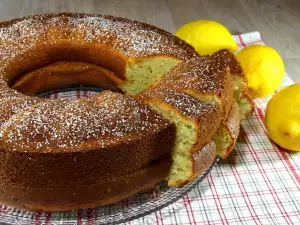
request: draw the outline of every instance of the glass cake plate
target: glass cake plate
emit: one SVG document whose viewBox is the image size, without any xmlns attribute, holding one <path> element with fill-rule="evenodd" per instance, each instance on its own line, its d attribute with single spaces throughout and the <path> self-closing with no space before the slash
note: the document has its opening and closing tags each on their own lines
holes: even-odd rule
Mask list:
<svg viewBox="0 0 300 225">
<path fill-rule="evenodd" d="M 124 200 L 114 204 L 98 207 L 94 209 L 86 209 L 63 212 L 52 213 L 38 212 L 31 212 L 3 205 L 0 205 L 0 224 L 19 224 L 23 225 L 36 224 L 64 224 L 68 225 L 79 224 L 116 224 L 139 218 L 161 209 L 176 201 L 184 196 L 204 179 L 221 158 L 220 156 L 217 156 L 209 168 L 202 174 L 192 182 L 181 188 L 168 187 L 167 182 L 163 181 L 159 183 L 153 188 L 139 193 Z M 39 96 L 53 99 L 67 97 L 76 98 L 91 95 L 103 91 L 102 89 L 88 87 L 76 87 L 67 89 L 54 91 L 41 94 Z"/>
</svg>

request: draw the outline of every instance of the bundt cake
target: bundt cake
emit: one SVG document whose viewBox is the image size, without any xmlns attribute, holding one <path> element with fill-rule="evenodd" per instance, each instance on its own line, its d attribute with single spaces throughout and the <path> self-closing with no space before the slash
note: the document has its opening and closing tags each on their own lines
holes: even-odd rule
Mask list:
<svg viewBox="0 0 300 225">
<path fill-rule="evenodd" d="M 0 23 L 0 180 L 0 203 L 33 210 L 58 211 L 100 206 L 118 201 L 142 190 L 153 187 L 158 181 L 167 180 L 170 186 L 182 186 L 196 178 L 211 165 L 217 154 L 226 157 L 232 149 L 238 136 L 240 119 L 252 114 L 253 105 L 247 89 L 247 84 L 242 69 L 232 53 L 226 50 L 222 50 L 210 56 L 199 56 L 191 46 L 167 32 L 150 25 L 116 17 L 86 14 L 60 13 L 25 17 Z M 95 95 L 78 99 L 48 99 L 35 97 L 39 93 L 76 85 L 97 86 L 107 90 Z"/>
</svg>

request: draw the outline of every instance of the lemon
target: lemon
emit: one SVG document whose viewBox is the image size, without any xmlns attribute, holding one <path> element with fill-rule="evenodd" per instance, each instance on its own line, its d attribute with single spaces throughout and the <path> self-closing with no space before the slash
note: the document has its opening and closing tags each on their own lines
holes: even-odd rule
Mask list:
<svg viewBox="0 0 300 225">
<path fill-rule="evenodd" d="M 211 54 L 221 49 L 227 49 L 233 52 L 237 50 L 238 46 L 232 37 L 228 29 L 221 24 L 215 21 L 207 20 L 196 20 L 185 24 L 181 27 L 175 32 L 175 36 L 176 36 L 185 41 L 194 47 L 196 51 L 200 54 Z"/>
<path fill-rule="evenodd" d="M 269 95 L 275 91 L 279 87 L 282 82 L 284 75 L 284 64 L 280 56 L 275 49 L 267 46 L 261 45 L 252 45 L 247 47 L 242 50 L 237 54 L 237 58 L 240 62 L 248 81 L 248 85 L 250 93 L 253 98 L 263 97 Z"/>
<path fill-rule="evenodd" d="M 295 84 L 284 88 L 275 94 L 272 98 L 268 103 L 266 110 L 266 114 L 264 122 L 268 132 L 270 138 L 280 146 L 284 148 L 289 150 L 300 151 L 300 84 Z"/>
</svg>

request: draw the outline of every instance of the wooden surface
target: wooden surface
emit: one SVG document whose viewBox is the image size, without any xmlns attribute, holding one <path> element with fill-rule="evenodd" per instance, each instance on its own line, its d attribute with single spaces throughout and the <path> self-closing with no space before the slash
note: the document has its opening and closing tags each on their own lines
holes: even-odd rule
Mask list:
<svg viewBox="0 0 300 225">
<path fill-rule="evenodd" d="M 282 56 L 286 66 L 286 70 L 290 76 L 295 81 L 300 82 L 300 0 L 194 0 L 95 0 L 16 0 L 0 0 L 0 20 L 6 20 L 31 14 L 68 11 L 69 12 L 81 12 L 105 14 L 126 17 L 149 23 L 173 32 L 180 26 L 186 22 L 197 19 L 209 19 L 219 21 L 229 28 L 234 33 L 243 33 L 253 31 L 260 31 L 265 42 L 276 49 Z"/>
</svg>

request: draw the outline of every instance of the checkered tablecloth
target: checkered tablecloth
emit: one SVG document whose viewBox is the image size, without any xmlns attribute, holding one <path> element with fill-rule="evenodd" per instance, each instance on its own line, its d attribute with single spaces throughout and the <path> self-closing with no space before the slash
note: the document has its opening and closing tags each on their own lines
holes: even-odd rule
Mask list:
<svg viewBox="0 0 300 225">
<path fill-rule="evenodd" d="M 269 140 L 263 123 L 266 105 L 270 98 L 255 99 L 255 112 L 253 116 L 242 122 L 241 133 L 239 140 L 234 150 L 227 159 L 220 162 L 211 172 L 205 180 L 183 198 L 169 206 L 157 212 L 140 219 L 128 222 L 127 225 L 144 224 L 171 225 L 180 224 L 190 224 L 194 225 L 203 224 L 250 224 L 261 224 L 265 225 L 270 224 L 300 224 L 300 153 L 292 152 L 281 149 Z M 240 48 L 253 44 L 263 44 L 259 31 L 250 33 L 234 36 L 235 40 L 239 43 Z M 283 85 L 288 85 L 293 83 L 289 77 L 285 75 Z"/>
</svg>

